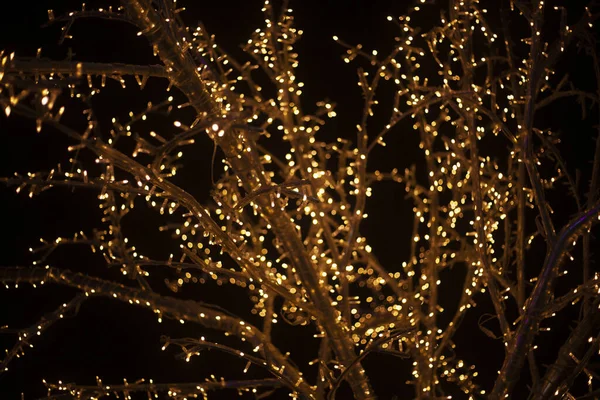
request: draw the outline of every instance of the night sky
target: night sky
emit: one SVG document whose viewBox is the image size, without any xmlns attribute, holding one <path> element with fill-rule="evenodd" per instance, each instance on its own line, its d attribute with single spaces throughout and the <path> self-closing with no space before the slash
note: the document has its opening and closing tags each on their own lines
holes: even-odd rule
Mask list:
<svg viewBox="0 0 600 400">
<path fill-rule="evenodd" d="M 24 356 L 10 363 L 10 370 L 0 376 L 0 399 L 37 399 L 46 393 L 41 379 L 94 385 L 98 375 L 106 385 L 151 378 L 156 382 L 202 381 L 213 373 L 217 377 L 240 373 L 246 362 L 210 350 L 188 363 L 176 357 L 176 349 L 161 351 L 160 336 L 206 336 L 228 343 L 219 333 L 194 325 L 168 320 L 160 324 L 151 312 L 108 299 L 97 298 L 84 303 L 76 317 L 67 319 L 51 327 Z M 337 115 L 320 133 L 322 141 L 343 137 L 353 140 L 362 104 L 356 77 L 356 64 L 345 64 L 341 59 L 344 50 L 331 39 L 335 34 L 348 43 L 362 43 L 365 49 L 386 53 L 391 47 L 398 28 L 386 21 L 388 15 L 401 15 L 412 1 L 370 0 L 299 0 L 290 2 L 303 36 L 297 47 L 300 61 L 298 78 L 305 83 L 305 109 L 309 112 L 317 101 L 327 99 L 337 103 Z M 60 24 L 43 28 L 50 7 L 57 16 L 81 7 L 76 0 L 13 1 L 11 12 L 5 10 L 0 17 L 0 48 L 23 57 L 33 57 L 40 46 L 44 57 L 61 60 L 71 56 L 76 61 L 158 64 L 145 38 L 136 36 L 136 29 L 118 21 L 88 20 L 76 22 L 72 30 L 74 38 L 59 46 Z M 99 227 L 100 214 L 93 190 L 52 189 L 33 199 L 0 185 L 0 266 L 26 266 L 33 260 L 27 249 L 37 244 L 40 237 L 51 239 Z M 408 257 L 412 223 L 412 205 L 405 197 L 404 185 L 383 183 L 374 187 L 374 196 L 367 208 L 369 217 L 360 227 L 383 265 L 395 272 Z M 8 119 L 1 115 L 0 120 L 0 176 L 48 169 L 66 160 L 68 140 L 49 128 L 36 135 L 34 122 L 17 117 Z M 179 1 L 187 9 L 181 17 L 192 25 L 201 20 L 217 42 L 234 56 L 244 57 L 239 47 L 262 22 L 261 1 Z M 587 187 L 593 153 L 597 107 L 582 120 L 580 105 L 572 100 L 538 114 L 536 122 L 562 132 L 561 148 L 571 175 L 579 170 L 581 195 Z M 56 286 L 33 290 L 30 286 L 0 290 L 0 324 L 15 328 L 28 326 L 63 302 L 72 298 L 77 291 Z M 481 383 L 489 387 L 502 360 L 501 341 L 489 339 L 477 326 L 478 318 L 490 309 L 487 295 L 480 296 L 481 310 L 466 315 L 463 325 L 471 327 L 456 338 L 462 357 L 478 367 Z M 403 398 L 413 390 L 403 383 L 410 377 L 410 362 L 384 354 L 371 354 L 363 363 L 377 393 L 382 399 Z M 177 248 L 168 234 L 157 229 L 165 220 L 146 210 L 137 210 L 124 220 L 124 229 L 142 253 L 162 259 Z M 142 109 L 148 100 L 164 98 L 165 80 L 151 79 L 142 92 L 134 84 L 122 91 L 107 87 L 94 104 L 100 117 L 125 116 L 131 110 Z M 388 137 L 388 147 L 378 149 L 368 164 L 372 170 L 404 169 L 413 164 L 424 165 L 417 132 L 406 129 Z M 178 173 L 177 182 L 205 203 L 209 197 L 212 142 L 204 136 L 189 154 L 189 165 Z M 256 324 L 261 320 L 249 314 L 251 304 L 240 289 L 209 284 L 185 287 L 177 296 L 218 304 Z M 275 343 L 292 354 L 292 358 L 313 380 L 315 369 L 306 369 L 305 364 L 316 356 L 317 341 L 311 339 L 312 327 L 290 327 L 281 322 L 275 333 Z M 100 256 L 91 254 L 87 248 L 65 247 L 52 256 L 51 265 L 125 282 L 117 269 L 107 271 Z M 547 195 L 555 211 L 555 225 L 560 227 L 578 210 L 563 186 Z M 573 314 L 555 322 L 559 332 L 541 339 L 548 356 L 540 355 L 541 363 L 552 361 L 579 308 L 572 307 Z M 572 49 L 572 57 L 558 66 L 560 71 L 569 72 L 578 86 L 595 85 L 591 70 L 580 67 L 581 54 Z M 440 294 L 450 302 L 458 298 L 464 272 L 456 271 L 457 278 L 449 277 Z M 535 241 L 527 262 L 540 265 L 546 248 Z M 422 15 L 424 25 L 439 18 L 439 8 L 431 5 Z M 15 335 L 0 334 L 0 350 L 11 347 Z M 171 294 L 160 281 L 166 277 L 159 274 L 154 287 L 158 293 Z M 75 111 L 65 117 L 77 128 L 83 120 Z M 247 377 L 268 377 L 267 373 L 252 367 Z M 161 130 L 173 126 L 170 120 L 156 122 Z M 233 392 L 222 392 L 213 398 L 236 398 Z M 91 1 L 89 7 L 107 6 L 105 1 Z M 339 399 L 350 394 L 343 387 Z M 524 391 L 526 378 L 519 388 Z"/>
</svg>

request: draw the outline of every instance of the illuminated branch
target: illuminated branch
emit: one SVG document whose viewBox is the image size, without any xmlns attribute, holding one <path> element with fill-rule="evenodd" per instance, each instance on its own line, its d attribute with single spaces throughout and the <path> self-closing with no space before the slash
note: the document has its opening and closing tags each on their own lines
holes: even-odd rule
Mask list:
<svg viewBox="0 0 600 400">
<path fill-rule="evenodd" d="M 120 167 L 126 171 L 131 172 L 148 180 L 153 184 L 178 199 L 194 216 L 198 218 L 204 229 L 215 243 L 223 247 L 241 267 L 247 270 L 253 278 L 269 287 L 284 298 L 290 298 L 290 295 L 274 284 L 269 282 L 269 278 L 263 278 L 264 274 L 255 267 L 253 260 L 248 259 L 238 246 L 228 235 L 223 232 L 204 207 L 199 204 L 194 197 L 187 193 L 182 189 L 172 183 L 157 176 L 145 167 L 111 147 L 97 141 L 91 148 L 98 154 L 109 160 L 115 165 Z M 300 307 L 312 310 L 309 304 L 304 305 L 303 303 L 292 297 L 292 301 Z M 313 315 L 322 310 L 317 307 Z"/>
<path fill-rule="evenodd" d="M 50 282 L 65 285 L 81 290 L 87 295 L 104 296 L 148 308 L 154 312 L 177 320 L 193 322 L 206 327 L 230 333 L 258 348 L 263 353 L 268 353 L 271 360 L 270 367 L 286 376 L 288 380 L 296 385 L 292 390 L 297 390 L 312 398 L 312 390 L 305 382 L 301 375 L 274 346 L 264 340 L 263 335 L 260 330 L 234 316 L 226 314 L 209 304 L 163 296 L 149 292 L 128 287 L 115 283 L 64 270 L 36 267 L 31 268 L 19 267 L 5 267 L 0 270 L 0 281 L 4 283 L 28 283 L 33 284 Z"/>
<path fill-rule="evenodd" d="M 353 345 L 338 323 L 339 318 L 330 301 L 319 285 L 313 266 L 306 254 L 302 243 L 289 219 L 277 204 L 274 208 L 269 200 L 258 197 L 257 203 L 266 220 L 271 224 L 273 231 L 281 241 L 285 250 L 289 255 L 309 296 L 317 309 L 323 316 L 319 322 L 330 338 L 332 346 L 343 364 L 350 363 L 355 356 Z M 122 3 L 127 13 L 154 46 L 170 74 L 170 79 L 186 96 L 199 113 L 204 113 L 209 116 L 220 115 L 216 103 L 209 95 L 206 86 L 199 77 L 191 57 L 187 54 L 176 51 L 179 47 L 165 31 L 161 20 L 146 0 L 123 0 Z M 258 159 L 258 153 L 254 151 L 239 153 L 238 134 L 236 130 L 221 130 L 213 138 L 223 151 L 249 193 L 266 186 L 270 186 L 270 181 Z M 361 399 L 368 399 L 373 395 L 362 367 L 358 365 L 353 368 L 354 372 L 350 374 L 350 383 L 356 396 Z"/>
<path fill-rule="evenodd" d="M 176 400 L 183 400 L 200 392 L 203 392 L 222 389 L 228 389 L 247 390 L 255 388 L 276 388 L 282 386 L 282 382 L 277 379 L 233 380 L 220 380 L 200 382 L 182 383 L 153 383 L 151 379 L 149 383 L 144 383 L 143 379 L 132 383 L 119 384 L 121 385 L 109 384 L 103 386 L 101 382 L 96 386 L 89 386 L 66 383 L 60 384 L 51 383 L 47 382 L 46 385 L 50 391 L 65 392 L 69 393 L 51 395 L 42 399 L 63 400 L 97 399 L 101 397 L 115 395 L 128 395 L 132 393 L 143 393 L 148 395 L 152 395 L 166 392 L 169 398 Z"/>
<path fill-rule="evenodd" d="M 600 89 L 579 89 L 564 68 L 567 47 L 583 46 L 591 58 L 596 78 L 600 78 L 592 23 L 599 17 L 586 8 L 573 26 L 567 25 L 567 8 L 552 8 L 540 0 L 501 0 L 499 18 L 478 0 L 453 0 L 441 10 L 439 22 L 421 11 L 436 2 L 419 1 L 403 16 L 386 18 L 398 29 L 387 55 L 332 37 L 343 49 L 343 62 L 359 62 L 357 84 L 364 100 L 360 114 L 342 117 L 356 124 L 349 134 L 325 143 L 329 121 L 345 108 L 327 100 L 306 102 L 296 43 L 302 35 L 286 0 L 278 7 L 265 0 L 262 9 L 264 22 L 243 46 L 239 60 L 222 48 L 202 24 L 186 26 L 178 0 L 120 0 L 121 7 L 76 11 L 57 18 L 49 11 L 50 23 L 63 22 L 62 41 L 78 19 L 87 17 L 130 22 L 146 40 L 162 65 L 79 62 L 38 58 L 20 58 L 0 50 L 0 107 L 7 117 L 15 115 L 35 121 L 37 133 L 47 126 L 68 142 L 68 168 L 62 159 L 54 169 L 0 177 L 0 183 L 32 197 L 54 188 L 91 189 L 102 214 L 100 228 L 83 226 L 78 234 L 35 243 L 29 250 L 38 258 L 32 268 L 0 267 L 0 281 L 10 284 L 52 282 L 84 292 L 24 331 L 1 365 L 18 356 L 33 335 L 90 296 L 109 297 L 153 310 L 158 315 L 218 330 L 235 341 L 222 343 L 196 336 L 180 339 L 163 338 L 165 346 L 175 344 L 183 351 L 176 358 L 188 360 L 206 350 L 222 352 L 248 363 L 244 371 L 231 371 L 231 377 L 197 383 L 102 385 L 48 384 L 50 399 L 163 394 L 177 400 L 206 396 L 210 389 L 229 388 L 266 397 L 283 388 L 294 399 L 333 399 L 343 389 L 359 400 L 377 398 L 362 360 L 378 351 L 395 356 L 411 370 L 416 399 L 430 400 L 464 394 L 499 400 L 516 395 L 516 388 L 530 383 L 532 398 L 574 394 L 579 376 L 588 375 L 588 398 L 600 376 L 590 369 L 598 350 L 598 277 L 592 266 L 592 227 L 599 214 L 600 139 L 597 143 L 587 199 L 579 192 L 579 174 L 571 178 L 557 132 L 566 128 L 552 118 L 541 121 L 542 112 L 562 111 L 560 105 L 580 99 L 584 118 L 589 103 L 599 102 Z M 129 285 L 42 265 L 59 263 L 72 245 L 85 245 L 103 258 L 103 267 L 120 269 Z M 554 364 L 547 367 L 537 361 L 533 350 L 546 345 L 540 334 L 551 329 L 554 314 L 566 315 L 576 303 L 582 304 L 579 323 L 562 347 Z M 492 390 L 463 357 L 464 338 L 495 340 L 504 359 Z M 96 109 L 98 97 L 142 89 L 151 76 L 169 80 L 163 101 L 147 102 L 147 90 L 136 92 L 143 103 L 108 115 Z M 242 319 L 227 312 L 228 299 L 213 305 L 200 301 L 208 292 L 180 288 L 207 284 L 230 285 L 250 303 Z M 169 253 L 150 257 L 139 253 L 145 246 L 126 218 L 146 212 L 169 242 L 155 250 Z M 282 323 L 304 335 L 312 355 L 311 378 L 279 344 Z M 370 228 L 411 234 L 406 250 L 395 241 L 392 266 L 380 260 L 379 246 L 364 230 L 369 213 L 377 216 Z M 376 193 L 400 208 L 410 204 L 412 214 L 391 228 L 391 216 L 370 199 L 381 181 L 387 190 Z M 197 170 L 182 176 L 180 169 L 210 161 L 210 181 L 198 182 Z M 273 379 L 237 380 L 253 364 L 270 373 Z M 583 235 L 582 261 L 570 266 L 562 262 Z M 571 211 L 555 198 L 562 196 L 578 214 L 557 233 L 554 224 Z M 418 142 L 417 157 L 396 145 L 411 133 Z M 419 161 L 403 171 L 373 169 L 407 159 Z M 535 262 L 536 250 L 546 244 L 544 264 Z M 163 284 L 174 293 L 171 298 L 159 294 Z M 205 183 L 207 198 L 196 195 Z M 192 291 L 199 299 L 181 300 Z M 121 84 L 106 87 L 106 77 Z M 557 184 L 566 184 L 569 190 L 557 191 Z M 527 360 L 530 376 L 521 372 Z M 570 273 L 582 264 L 583 273 Z M 127 85 L 133 77 L 140 87 Z M 372 160 L 383 155 L 391 160 Z"/>
<path fill-rule="evenodd" d="M 108 76 L 130 76 L 143 77 L 144 80 L 150 77 L 167 78 L 168 75 L 163 66 L 155 65 L 134 65 L 115 63 L 98 63 L 67 61 L 56 61 L 41 59 L 26 60 L 17 58 L 12 60 L 9 64 L 3 67 L 5 75 L 46 75 L 50 76 L 59 74 L 80 77 L 89 75 Z"/>
<path fill-rule="evenodd" d="M 508 355 L 504 361 L 502 368 L 490 395 L 490 399 L 503 399 L 506 393 L 510 393 L 518 377 L 526 356 L 530 350 L 531 344 L 538 332 L 543 310 L 547 305 L 550 286 L 556 269 L 560 266 L 568 247 L 585 229 L 589 229 L 590 223 L 600 214 L 600 204 L 596 204 L 594 207 L 576 217 L 560 231 L 550 252 L 547 256 L 535 287 L 526 303 L 526 308 L 521 322 L 510 343 Z"/>
<path fill-rule="evenodd" d="M 558 356 L 555 362 L 547 368 L 546 373 L 540 383 L 539 387 L 534 388 L 535 394 L 534 399 L 538 400 L 555 398 L 558 396 L 562 396 L 568 391 L 573 379 L 566 379 L 570 373 L 573 378 L 578 374 L 573 374 L 578 368 L 583 367 L 588 363 L 584 362 L 577 363 L 573 361 L 573 357 L 578 356 L 584 353 L 590 353 L 587 357 L 589 363 L 589 357 L 598 350 L 598 338 L 593 339 L 589 336 L 600 326 L 600 312 L 589 312 L 573 331 L 568 339 L 559 351 Z M 597 310 L 599 303 L 598 298 L 592 306 L 592 310 Z M 593 341 L 593 346 L 588 344 Z"/>
<path fill-rule="evenodd" d="M 63 304 L 54 311 L 46 314 L 34 324 L 28 328 L 17 330 L 18 339 L 13 347 L 0 362 L 0 375 L 9 370 L 8 365 L 13 358 L 22 356 L 25 351 L 25 347 L 33 347 L 32 341 L 56 322 L 65 317 L 65 315 L 71 314 L 76 315 L 81 305 L 88 297 L 80 294 L 67 303 Z M 5 326 L 0 329 L 0 334 L 11 332 Z"/>
<path fill-rule="evenodd" d="M 344 379 L 348 372 L 354 364 L 358 363 L 365 358 L 368 354 L 372 352 L 384 344 L 388 342 L 388 346 L 399 336 L 407 335 L 411 330 L 401 330 L 390 332 L 388 336 L 381 337 L 374 341 L 370 343 L 368 347 L 358 356 L 356 358 L 350 366 L 343 371 L 340 375 L 333 383 L 330 391 L 327 397 L 328 400 L 335 400 L 336 391 L 340 384 Z"/>
</svg>

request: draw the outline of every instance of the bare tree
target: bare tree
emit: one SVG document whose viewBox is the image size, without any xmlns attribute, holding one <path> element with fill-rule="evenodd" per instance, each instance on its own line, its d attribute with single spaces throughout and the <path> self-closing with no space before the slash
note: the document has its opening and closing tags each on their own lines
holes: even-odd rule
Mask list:
<svg viewBox="0 0 600 400">
<path fill-rule="evenodd" d="M 592 172 L 583 198 L 561 155 L 558 135 L 536 119 L 541 109 L 577 99 L 585 111 L 598 118 L 600 70 L 593 27 L 597 17 L 592 8 L 568 9 L 539 0 L 506 0 L 490 3 L 490 11 L 478 0 L 451 0 L 441 7 L 439 22 L 423 24 L 421 0 L 407 15 L 387 19 L 398 27 L 394 48 L 386 55 L 334 38 L 345 50 L 344 61 L 359 63 L 358 82 L 365 104 L 355 129 L 356 136 L 325 143 L 318 134 L 336 114 L 335 104 L 322 100 L 310 114 L 303 98 L 303 84 L 296 76 L 298 57 L 294 46 L 300 35 L 287 3 L 275 6 L 268 0 L 263 3 L 264 23 L 244 46 L 246 60 L 238 60 L 219 47 L 204 26 L 185 26 L 175 0 L 120 0 L 120 6 L 49 15 L 51 24 L 63 24 L 61 41 L 69 37 L 71 27 L 90 17 L 132 23 L 160 60 L 160 66 L 24 58 L 3 52 L 0 70 L 0 103 L 7 117 L 17 115 L 35 120 L 37 132 L 48 128 L 69 138 L 71 158 L 51 170 L 0 178 L 4 184 L 33 197 L 51 188 L 94 189 L 103 214 L 99 229 L 45 241 L 32 252 L 38 256 L 34 264 L 1 267 L 0 280 L 7 285 L 61 285 L 76 288 L 80 293 L 27 328 L 17 329 L 18 338 L 0 364 L 2 372 L 51 326 L 91 297 L 109 297 L 167 318 L 214 329 L 237 338 L 233 345 L 197 337 L 179 338 L 163 337 L 164 347 L 177 346 L 187 361 L 206 349 L 217 350 L 265 370 L 270 378 L 238 380 L 239 370 L 219 381 L 82 385 L 46 382 L 50 398 L 96 399 L 115 394 L 126 396 L 137 392 L 176 399 L 195 398 L 217 389 L 232 388 L 261 397 L 286 391 L 292 398 L 333 399 L 339 387 L 348 385 L 357 400 L 377 397 L 362 363 L 372 352 L 386 352 L 412 368 L 413 398 L 432 399 L 462 392 L 474 398 L 502 399 L 518 395 L 517 383 L 528 381 L 530 399 L 599 397 L 597 374 L 591 366 L 600 341 L 599 278 L 592 264 L 592 224 L 599 219 L 600 144 L 597 140 Z M 371 192 L 384 179 L 403 185 L 413 206 L 413 219 L 399 229 L 412 229 L 410 256 L 397 271 L 380 264 L 360 230 Z M 478 326 L 487 336 L 504 344 L 503 364 L 483 366 L 499 372 L 493 385 L 479 384 L 476 370 L 463 359 L 454 339 L 461 331 L 479 328 L 460 322 L 482 302 L 489 301 L 493 312 Z M 128 119 L 104 121 L 94 100 L 117 84 L 145 86 L 151 79 L 169 82 L 165 100 L 130 113 Z M 154 259 L 139 252 L 122 223 L 127 213 L 158 213 L 178 250 L 166 258 Z M 220 176 L 212 185 L 209 201 L 203 202 L 178 183 L 176 177 L 200 136 L 208 136 L 215 145 L 211 163 Z M 279 323 L 313 327 L 320 344 L 314 365 L 317 376 L 309 376 L 272 340 Z M 418 134 L 425 170 L 381 171 L 367 165 L 373 153 L 395 155 L 382 149 L 389 136 Z M 235 315 L 220 305 L 179 297 L 181 287 L 210 281 L 242 288 L 254 305 L 247 318 Z M 84 246 L 103 256 L 106 266 L 121 270 L 123 279 L 107 279 L 54 266 L 51 256 L 59 247 Z M 574 329 L 563 341 L 552 365 L 543 365 L 536 358 L 535 347 L 556 314 L 573 312 L 575 303 L 581 310 Z M 586 51 L 582 58 L 596 77 L 594 89 L 576 87 L 557 66 L 574 46 Z M 563 195 L 575 203 L 578 211 L 569 221 L 557 223 L 549 197 L 559 182 L 570 189 Z M 438 290 L 452 276 L 459 301 L 449 304 Z M 545 257 L 538 263 L 530 256 L 532 240 L 545 244 Z M 174 126 L 157 133 L 145 120 L 169 118 Z M 71 124 L 68 107 L 82 107 L 85 124 Z M 563 289 L 566 272 L 578 282 Z M 574 384 L 580 375 L 589 378 L 584 388 Z M 169 296 L 160 278 L 166 271 Z M 521 22 L 528 32 L 511 28 Z M 579 20 L 567 25 L 573 11 Z"/>
</svg>

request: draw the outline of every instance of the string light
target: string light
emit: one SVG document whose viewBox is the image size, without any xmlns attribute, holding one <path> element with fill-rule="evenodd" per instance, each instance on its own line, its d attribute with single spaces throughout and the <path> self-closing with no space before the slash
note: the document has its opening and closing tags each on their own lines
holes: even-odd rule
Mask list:
<svg viewBox="0 0 600 400">
<path fill-rule="evenodd" d="M 272 379 L 238 381 L 214 378 L 187 384 L 130 383 L 92 387 L 46 382 L 48 390 L 97 397 L 111 393 L 162 392 L 174 400 L 207 396 L 206 391 L 229 387 L 255 393 L 262 387 L 285 387 L 293 398 L 332 398 L 344 379 L 357 399 L 374 399 L 374 390 L 360 361 L 375 349 L 411 359 L 413 387 L 418 398 L 438 398 L 447 382 L 472 398 L 485 395 L 494 400 L 510 396 L 527 357 L 536 371 L 534 337 L 552 329 L 540 323 L 575 302 L 584 302 L 585 312 L 598 305 L 599 276 L 589 276 L 568 294 L 554 298 L 549 291 L 569 271 L 557 272 L 600 212 L 597 196 L 590 188 L 590 200 L 563 229 L 555 229 L 544 193 L 564 181 L 574 186 L 555 148 L 559 141 L 551 131 L 534 128 L 533 112 L 560 98 L 575 95 L 598 100 L 596 95 L 554 83 L 556 59 L 595 19 L 588 9 L 574 26 L 563 24 L 556 41 L 547 43 L 543 29 L 544 1 L 535 1 L 532 10 L 508 0 L 507 16 L 528 20 L 531 32 L 523 38 L 501 30 L 477 0 L 451 1 L 436 27 L 423 33 L 417 27 L 430 2 L 421 0 L 405 16 L 386 18 L 398 27 L 394 47 L 389 53 L 348 44 L 336 35 L 332 39 L 344 48 L 343 62 L 368 62 L 358 71 L 358 85 L 365 101 L 354 141 L 342 137 L 331 143 L 322 142 L 318 131 L 327 129 L 327 119 L 339 118 L 335 103 L 319 101 L 313 114 L 305 112 L 304 85 L 295 74 L 300 62 L 294 46 L 304 32 L 294 26 L 293 9 L 275 9 L 269 0 L 263 2 L 264 26 L 255 30 L 243 48 L 251 61 L 241 63 L 219 47 L 204 26 L 185 28 L 175 0 L 151 6 L 144 0 L 123 0 L 120 7 L 72 12 L 59 19 L 49 10 L 49 22 L 66 22 L 61 38 L 69 38 L 72 21 L 93 16 L 128 20 L 138 28 L 137 35 L 148 38 L 163 67 L 65 61 L 31 60 L 0 53 L 0 105 L 7 117 L 16 114 L 34 119 L 38 134 L 47 124 L 72 139 L 70 165 L 0 179 L 31 197 L 55 186 L 95 188 L 102 217 L 102 229 L 47 241 L 29 250 L 38 257 L 32 267 L 2 267 L 0 279 L 6 285 L 55 283 L 78 288 L 82 293 L 19 334 L 18 342 L 0 364 L 2 370 L 53 323 L 77 309 L 89 297 L 105 296 L 153 311 L 161 323 L 166 318 L 211 328 L 239 339 L 239 348 L 219 343 L 216 339 L 163 339 L 162 351 L 172 344 L 179 347 L 186 363 L 202 355 L 203 349 L 214 349 L 246 361 L 243 374 L 252 364 L 271 373 Z M 368 215 L 368 201 L 381 181 L 400 183 L 414 206 L 409 256 L 398 271 L 380 264 L 360 227 Z M 453 339 L 465 317 L 485 294 L 491 301 L 499 328 L 490 328 L 480 319 L 480 332 L 502 341 L 508 352 L 492 390 L 481 388 L 476 368 L 462 359 Z M 165 79 L 186 97 L 185 103 L 168 94 L 165 100 L 111 119 L 107 133 L 90 104 L 107 86 L 107 79 L 126 89 L 131 82 L 144 89 L 149 79 Z M 153 289 L 158 270 L 167 268 L 175 276 L 164 281 L 175 295 L 185 286 L 210 283 L 242 287 L 254 304 L 251 313 L 263 319 L 259 328 L 215 305 L 159 295 Z M 140 200 L 169 221 L 158 230 L 171 233 L 180 248 L 165 261 L 142 255 L 123 230 L 122 219 Z M 194 145 L 201 134 L 215 142 L 212 163 L 224 172 L 212 187 L 210 205 L 202 204 L 173 180 L 187 158 L 182 147 Z M 318 382 L 305 377 L 288 355 L 274 345 L 270 334 L 281 322 L 294 326 L 315 325 L 324 344 L 318 358 L 308 364 L 318 366 Z M 418 137 L 426 171 L 422 178 L 416 169 L 372 171 L 368 159 L 403 129 L 412 129 Z M 102 255 L 107 266 L 118 268 L 128 285 L 51 267 L 48 263 L 57 247 L 81 244 Z M 532 290 L 524 280 L 524 254 L 538 237 L 548 243 L 548 255 Z M 85 105 L 86 127 L 80 132 L 62 121 L 65 108 L 59 104 L 68 95 Z M 446 304 L 439 291 L 452 283 L 460 296 L 458 304 Z M 379 101 L 391 103 L 382 130 L 374 127 Z M 150 130 L 148 126 L 161 113 L 172 120 L 169 128 Z M 581 328 L 569 343 L 599 342 Z M 490 140 L 509 151 L 487 154 L 483 142 Z M 514 42 L 523 40 L 531 51 L 519 59 Z M 463 266 L 466 272 L 461 282 L 446 277 Z M 547 379 L 542 389 L 563 390 L 560 382 Z M 178 118 L 177 110 L 193 108 L 194 119 Z M 86 150 L 96 161 L 86 169 L 80 155 Z M 517 319 L 506 312 L 507 303 L 520 309 Z M 382 99 L 382 87 L 393 88 L 392 99 Z M 558 160 L 549 176 L 544 172 L 549 160 Z M 537 212 L 534 224 L 528 219 L 527 207 Z M 256 69 L 269 77 L 263 84 Z M 86 85 L 74 85 L 72 79 L 85 80 Z M 65 79 L 65 88 L 50 83 Z"/>
</svg>

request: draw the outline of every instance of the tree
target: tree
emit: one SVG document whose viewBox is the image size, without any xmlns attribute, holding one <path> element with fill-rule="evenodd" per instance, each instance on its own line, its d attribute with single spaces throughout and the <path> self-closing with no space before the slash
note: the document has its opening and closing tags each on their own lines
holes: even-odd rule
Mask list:
<svg viewBox="0 0 600 400">
<path fill-rule="evenodd" d="M 163 319 L 201 326 L 210 334 L 183 338 L 162 337 L 163 347 L 176 346 L 185 360 L 205 357 L 205 350 L 221 352 L 256 372 L 251 380 L 233 366 L 222 380 L 168 383 L 81 384 L 46 381 L 50 398 L 93 398 L 140 393 L 178 399 L 198 397 L 217 389 L 233 389 L 259 397 L 289 395 L 294 398 L 334 399 L 338 388 L 359 399 L 375 399 L 374 374 L 363 367 L 368 358 L 396 356 L 394 363 L 412 367 L 410 383 L 417 398 L 430 399 L 452 395 L 500 399 L 528 392 L 531 398 L 596 398 L 594 363 L 600 338 L 599 279 L 593 265 L 591 226 L 599 217 L 600 142 L 596 140 L 592 168 L 574 174 L 567 167 L 557 130 L 573 136 L 570 117 L 548 122 L 551 115 L 579 102 L 584 118 L 597 120 L 600 75 L 593 24 L 598 15 L 589 8 L 555 6 L 539 0 L 491 2 L 489 12 L 481 0 L 450 1 L 448 5 L 417 4 L 401 17 L 387 17 L 397 28 L 392 49 L 383 55 L 333 37 L 345 50 L 344 61 L 358 63 L 358 85 L 364 101 L 352 135 L 326 140 L 329 119 L 337 118 L 336 104 L 324 100 L 308 105 L 296 71 L 300 62 L 294 46 L 301 35 L 288 4 L 263 3 L 264 23 L 244 46 L 242 58 L 229 54 L 203 26 L 186 24 L 174 0 L 122 0 L 119 5 L 49 15 L 50 23 L 62 25 L 61 41 L 70 38 L 72 28 L 92 17 L 131 24 L 150 46 L 158 62 L 140 65 L 78 61 L 71 51 L 64 61 L 2 53 L 0 103 L 6 115 L 34 119 L 36 130 L 68 143 L 67 161 L 49 170 L 0 178 L 1 183 L 42 200 L 49 189 L 63 193 L 93 192 L 102 214 L 97 228 L 41 242 L 30 265 L 6 265 L 0 269 L 0 280 L 8 286 L 60 285 L 76 289 L 71 299 L 26 328 L 4 331 L 19 335 L 1 363 L 4 374 L 19 355 L 92 298 L 107 297 Z M 403 187 L 412 208 L 412 218 L 396 229 L 410 232 L 410 255 L 399 269 L 380 262 L 363 230 L 373 188 L 387 181 Z M 480 349 L 496 346 L 500 364 L 483 366 L 499 374 L 481 382 L 474 367 L 463 359 L 459 338 L 477 329 L 488 337 L 476 342 Z M 416 133 L 422 161 L 405 171 L 376 169 L 377 158 L 395 157 L 385 144 Z M 310 366 L 297 364 L 276 338 L 278 329 L 287 332 L 293 327 L 314 359 Z M 148 96 L 147 106 L 128 113 L 111 108 L 111 97 L 134 86 L 140 86 L 135 97 Z M 160 250 L 129 239 L 149 234 L 126 222 L 135 214 L 163 232 Z M 70 271 L 62 258 L 78 246 L 90 249 L 107 269 L 82 268 L 77 251 Z M 245 315 L 233 313 L 225 293 L 245 294 L 252 305 Z M 587 65 L 580 73 L 595 78 L 594 87 L 568 76 L 572 58 Z M 210 163 L 199 163 L 197 155 L 209 138 L 212 144 Z M 210 199 L 196 186 L 201 172 L 210 181 Z M 577 319 L 571 332 L 559 330 L 564 319 Z M 552 356 L 548 362 L 534 351 L 539 343 Z M 179 178 L 191 167 L 207 170 Z M 558 333 L 542 332 L 558 325 Z M 582 189 L 580 175 L 590 182 Z"/>
</svg>

